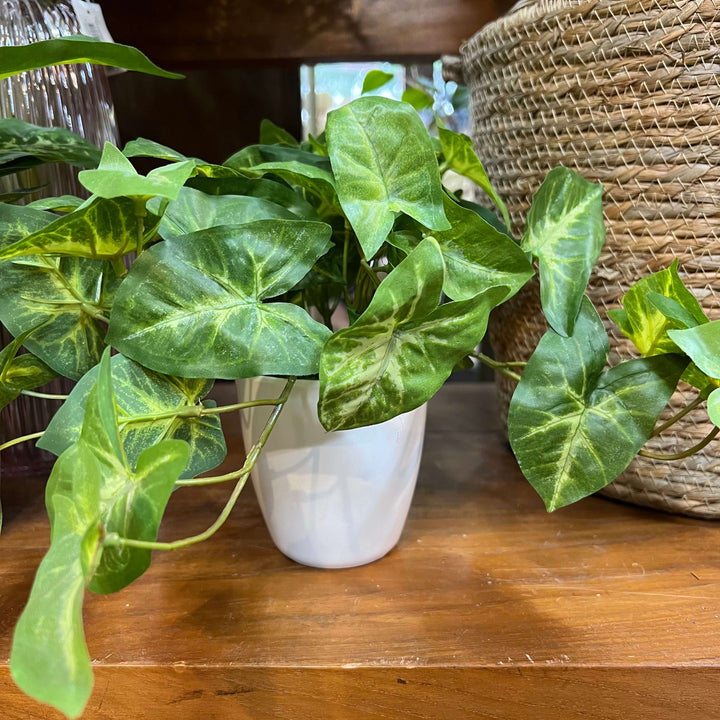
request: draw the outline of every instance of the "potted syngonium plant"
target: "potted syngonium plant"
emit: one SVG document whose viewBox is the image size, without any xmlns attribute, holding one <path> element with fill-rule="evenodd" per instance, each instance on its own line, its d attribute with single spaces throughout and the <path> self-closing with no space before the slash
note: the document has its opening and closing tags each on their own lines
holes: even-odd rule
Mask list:
<svg viewBox="0 0 720 720">
<path fill-rule="evenodd" d="M 98 151 L 76 135 L 0 120 L 0 172 L 47 161 L 76 163 L 90 198 L 56 197 L 18 206 L 0 203 L 0 318 L 16 339 L 0 353 L 0 404 L 5 405 L 61 373 L 78 383 L 38 442 L 59 456 L 45 490 L 52 537 L 14 636 L 10 671 L 22 690 L 74 717 L 80 715 L 92 689 L 92 672 L 81 621 L 84 592 L 117 592 L 148 570 L 152 551 L 177 550 L 210 538 L 229 516 L 254 468 L 304 474 L 307 456 L 321 472 L 306 479 L 310 489 L 276 479 L 268 487 L 258 484 L 263 511 L 282 550 L 304 562 L 329 566 L 363 563 L 385 553 L 397 540 L 412 492 L 422 436 L 423 407 L 455 368 L 475 359 L 520 380 L 510 410 L 510 439 L 523 471 L 551 510 L 582 498 L 612 481 L 669 421 L 656 422 L 681 377 L 699 388 L 697 406 L 708 397 L 710 417 L 719 422 L 716 347 L 720 333 L 683 286 L 675 266 L 638 282 L 614 317 L 645 356 L 605 369 L 609 346 L 600 317 L 583 293 L 603 242 L 601 189 L 563 167 L 551 171 L 535 197 L 520 241 L 511 236 L 506 208 L 491 186 L 468 138 L 440 127 L 432 139 L 411 106 L 381 97 L 363 97 L 330 114 L 325 134 L 301 143 L 268 122 L 262 126 L 261 143 L 241 150 L 218 166 L 143 139 Z M 551 328 L 528 363 L 499 363 L 476 351 L 491 311 L 518 291 L 535 273 L 539 272 L 543 308 Z M 158 543 L 158 528 L 173 489 L 217 482 L 233 484 L 226 504 L 211 527 L 196 536 Z M 246 414 L 247 459 L 243 467 L 221 476 L 206 476 L 226 455 L 220 415 L 239 410 Z M 446 191 L 441 179 L 447 169 L 468 176 L 494 201 L 499 216 Z M 76 39 L 84 52 L 52 58 L 43 45 L 26 48 L 24 69 L 45 62 L 106 58 L 106 46 Z M 240 402 L 219 407 L 205 398 L 217 378 L 242 381 Z M 352 539 L 351 528 L 364 532 L 390 506 L 396 513 L 370 547 Z M 137 173 L 129 158 L 154 157 L 159 165 L 145 176 Z M 341 475 L 319 454 L 327 449 L 344 461 Z M 394 488 L 384 485 L 403 471 L 410 474 Z M 305 437 L 316 422 L 320 440 Z M 385 449 L 385 440 L 401 448 L 400 454 Z M 383 438 L 365 436 L 377 425 Z M 295 397 L 300 407 L 286 416 Z M 361 460 L 349 454 L 357 443 Z"/>
</svg>

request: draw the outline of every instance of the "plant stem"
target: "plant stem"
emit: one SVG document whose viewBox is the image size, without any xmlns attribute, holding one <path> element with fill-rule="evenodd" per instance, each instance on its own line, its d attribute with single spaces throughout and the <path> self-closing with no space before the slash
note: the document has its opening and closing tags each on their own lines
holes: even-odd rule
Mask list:
<svg viewBox="0 0 720 720">
<path fill-rule="evenodd" d="M 0 446 L 0 452 L 23 442 L 39 438 L 44 434 L 44 431 L 34 433 L 30 434 L 10 440 L 1 445 Z"/>
<path fill-rule="evenodd" d="M 262 406 L 277 405 L 280 400 L 274 399 L 259 399 L 261 400 L 250 401 L 212 408 L 199 405 L 189 406 L 150 415 L 142 415 L 125 417 L 120 419 L 120 424 L 123 426 L 130 424 L 145 422 L 153 422 L 158 420 L 178 418 L 179 417 L 201 417 L 206 415 L 221 414 L 252 407 Z"/>
<path fill-rule="evenodd" d="M 665 422 L 654 429 L 650 437 L 655 437 L 659 435 L 700 405 L 705 400 L 699 395 L 684 408 Z"/>
<path fill-rule="evenodd" d="M 172 542 L 153 542 L 136 540 L 122 537 L 114 533 L 108 535 L 102 540 L 105 546 L 131 547 L 154 550 L 173 550 L 183 548 L 203 541 L 211 537 L 225 522 L 233 509 L 248 478 L 269 436 L 272 431 L 296 381 L 296 377 L 290 377 L 287 382 L 260 436 L 249 452 L 243 467 L 239 470 L 226 476 L 226 479 L 238 479 L 230 497 L 218 518 L 210 527 L 200 534 Z M 212 478 L 204 478 L 206 482 Z"/>
<path fill-rule="evenodd" d="M 62 401 L 66 400 L 69 396 L 68 395 L 54 394 L 49 394 L 28 390 L 22 390 L 21 394 L 26 396 L 50 400 L 57 400 Z"/>
<path fill-rule="evenodd" d="M 671 454 L 667 454 L 655 453 L 641 449 L 638 454 L 649 459 L 664 460 L 680 460 L 691 456 L 704 448 L 717 436 L 720 431 L 720 427 L 714 427 L 703 440 L 687 450 L 679 453 Z"/>
<path fill-rule="evenodd" d="M 520 381 L 521 377 L 520 375 L 510 370 L 510 367 L 523 367 L 527 364 L 523 362 L 511 362 L 505 363 L 497 361 L 489 357 L 482 353 L 470 353 L 471 357 L 474 357 L 487 366 L 516 381 Z"/>
</svg>

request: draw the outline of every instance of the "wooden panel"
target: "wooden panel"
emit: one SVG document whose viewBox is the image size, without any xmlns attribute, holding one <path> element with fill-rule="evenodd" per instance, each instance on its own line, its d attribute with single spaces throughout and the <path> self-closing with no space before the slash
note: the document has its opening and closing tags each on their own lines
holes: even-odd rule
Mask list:
<svg viewBox="0 0 720 720">
<path fill-rule="evenodd" d="M 248 61 L 409 57 L 437 57 L 445 53 L 456 53 L 460 44 L 483 25 L 499 16 L 512 4 L 511 0 L 415 0 L 411 3 L 392 0 L 253 0 L 232 0 L 205 2 L 194 0 L 160 0 L 150 3 L 139 0 L 103 0 L 102 6 L 108 26 L 116 41 L 133 44 L 141 48 L 157 62 L 170 67 L 199 66 L 210 64 L 240 64 Z"/>
<path fill-rule="evenodd" d="M 89 646 L 98 681 L 86 719 L 107 720 L 250 718 L 367 720 L 489 718 L 507 720 L 585 720 L 714 718 L 720 698 L 717 682 L 720 654 L 720 524 L 673 516 L 593 498 L 550 515 L 521 476 L 496 424 L 491 385 L 458 383 L 446 386 L 430 404 L 426 445 L 416 497 L 400 545 L 384 559 L 364 567 L 338 571 L 315 570 L 292 563 L 274 548 L 250 490 L 225 526 L 210 542 L 170 554 L 155 553 L 153 565 L 143 578 L 115 596 L 88 596 L 85 613 Z M 0 659 L 8 657 L 11 632 L 48 539 L 40 481 L 27 480 L 3 485 L 4 520 L 0 561 Z M 161 534 L 165 540 L 204 530 L 216 515 L 229 489 L 216 486 L 175 492 Z M 8 682 L 6 666 L 0 673 L 0 714 L 9 720 L 58 717 L 30 703 Z M 231 454 L 224 468 L 237 467 L 242 458 L 237 420 L 226 416 Z"/>
</svg>

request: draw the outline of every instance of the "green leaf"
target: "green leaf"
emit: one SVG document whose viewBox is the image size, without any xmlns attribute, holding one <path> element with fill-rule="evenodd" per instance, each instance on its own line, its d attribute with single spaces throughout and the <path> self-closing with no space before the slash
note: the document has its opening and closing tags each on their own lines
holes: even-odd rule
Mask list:
<svg viewBox="0 0 720 720">
<path fill-rule="evenodd" d="M 62 213 L 68 213 L 72 212 L 79 207 L 85 202 L 82 198 L 70 195 L 64 195 L 59 197 L 43 198 L 29 203 L 25 206 L 31 208 L 38 210 L 47 210 Z"/>
<path fill-rule="evenodd" d="M 404 89 L 401 100 L 410 105 L 417 111 L 432 107 L 434 103 L 433 97 L 426 92 L 420 89 L 412 87 Z"/>
<path fill-rule="evenodd" d="M 297 219 L 290 210 L 262 198 L 247 196 L 219 195 L 208 195 L 203 192 L 186 187 L 181 189 L 177 198 L 168 205 L 158 231 L 163 238 L 176 237 L 220 225 L 239 225 L 263 219 Z M 148 202 L 148 209 L 158 212 L 160 200 L 154 199 Z"/>
<path fill-rule="evenodd" d="M 327 123 L 328 146 L 340 203 L 356 234 L 367 259 L 375 255 L 391 231 L 397 213 L 404 212 L 432 230 L 448 230 L 450 225 L 443 211 L 443 193 L 434 149 L 426 130 L 416 112 L 406 104 L 384 98 L 365 96 L 329 113 Z"/>
<path fill-rule="evenodd" d="M 444 198 L 445 213 L 452 226 L 450 230 L 432 233 L 441 249 L 446 269 L 443 291 L 453 300 L 469 299 L 490 288 L 504 286 L 509 290 L 506 300 L 520 289 L 534 273 L 531 263 L 518 245 L 504 234 L 499 232 L 477 214 L 460 206 L 446 194 Z M 419 242 L 412 233 L 390 233 L 388 241 L 407 253 Z"/>
<path fill-rule="evenodd" d="M 720 379 L 720 321 L 715 321 L 703 323 L 689 329 L 671 329 L 667 331 L 670 340 L 684 352 L 702 372 L 715 379 Z"/>
<path fill-rule="evenodd" d="M 331 228 L 325 224 L 294 220 L 263 220 L 239 226 L 221 226 L 165 241 L 143 252 L 120 287 L 110 320 L 109 342 L 127 356 L 156 371 L 184 377 L 236 378 L 267 374 L 308 375 L 317 372 L 320 350 L 330 331 L 315 321 L 298 306 L 276 302 L 264 302 L 289 290 L 305 276 L 316 260 L 330 248 Z"/>
<path fill-rule="evenodd" d="M 609 352 L 609 345 L 602 322 L 589 300 L 584 298 L 573 336 L 565 338 L 550 330 L 544 335 L 527 365 L 510 404 L 508 424 L 510 442 L 523 473 L 539 494 L 550 511 L 579 500 L 612 482 L 628 465 L 650 436 L 660 414 L 670 398 L 687 363 L 686 359 L 668 355 L 629 361 L 603 372 Z"/>
<path fill-rule="evenodd" d="M 623 308 L 609 311 L 608 315 L 616 322 L 622 331 L 635 345 L 643 356 L 677 352 L 678 348 L 668 335 L 669 330 L 690 327 L 694 325 L 708 323 L 707 319 L 698 301 L 684 285 L 678 274 L 678 264 L 676 260 L 669 268 L 643 278 L 632 286 L 624 296 L 622 302 Z M 667 300 L 661 300 L 658 296 L 663 296 Z"/>
<path fill-rule="evenodd" d="M 241 170 L 248 170 L 267 163 L 291 163 L 313 167 L 328 172 L 332 171 L 329 158 L 323 155 L 310 152 L 297 148 L 278 145 L 251 145 L 240 150 L 225 161 L 223 165 L 232 169 Z"/>
<path fill-rule="evenodd" d="M 471 210 L 477 214 L 488 223 L 501 233 L 510 238 L 517 243 L 517 241 L 507 227 L 497 216 L 493 211 L 461 197 L 452 196 L 456 203 L 465 208 Z"/>
<path fill-rule="evenodd" d="M 297 148 L 299 145 L 298 141 L 288 132 L 282 128 L 276 125 L 267 119 L 262 119 L 260 127 L 260 144 L 265 145 L 284 145 Z"/>
<path fill-rule="evenodd" d="M 21 394 L 22 390 L 31 390 L 41 386 L 57 377 L 56 373 L 38 358 L 29 353 L 18 355 L 18 352 L 27 339 L 38 329 L 32 328 L 21 334 L 0 351 L 0 410 L 6 406 Z"/>
<path fill-rule="evenodd" d="M 97 169 L 81 171 L 78 176 L 81 183 L 92 193 L 102 198 L 115 198 L 123 196 L 159 196 L 174 200 L 178 195 L 180 189 L 195 170 L 195 162 L 191 160 L 169 164 L 152 170 L 146 177 L 137 173 L 132 164 L 119 149 L 109 143 L 105 143 L 100 164 Z"/>
<path fill-rule="evenodd" d="M 147 157 L 165 160 L 172 162 L 184 162 L 191 159 L 181 153 L 154 141 L 143 138 L 138 138 L 135 140 L 127 142 L 121 153 L 127 158 L 138 157 Z"/>
<path fill-rule="evenodd" d="M 720 388 L 715 388 L 710 394 L 707 400 L 707 410 L 709 418 L 716 426 L 720 427 Z"/>
<path fill-rule="evenodd" d="M 379 70 L 370 70 L 364 77 L 362 88 L 362 94 L 370 93 L 384 86 L 391 81 L 394 77 L 393 73 L 389 73 Z"/>
<path fill-rule="evenodd" d="M 336 332 L 326 343 L 321 358 L 318 416 L 326 430 L 342 430 L 378 423 L 422 405 L 440 388 L 459 361 L 479 343 L 485 332 L 490 311 L 507 293 L 507 288 L 495 288 L 468 300 L 439 305 L 443 281 L 443 262 L 440 249 L 434 239 L 428 237 L 402 261 L 380 285 L 369 307 L 351 327 Z"/>
<path fill-rule="evenodd" d="M 107 262 L 78 258 L 65 258 L 33 256 L 0 263 L 0 320 L 15 337 L 32 328 L 42 326 L 25 342 L 27 349 L 60 374 L 77 379 L 99 362 L 104 345 L 105 328 L 97 319 L 109 310 L 118 281 Z M 24 207 L 0 206 L 0 253 L 16 239 L 38 230 L 57 219 L 52 214 Z"/>
<path fill-rule="evenodd" d="M 521 245 L 523 249 L 538 259 L 542 308 L 551 327 L 561 335 L 571 336 L 591 271 L 600 254 L 605 238 L 602 210 L 602 185 L 590 183 L 568 168 L 558 167 L 550 172 L 533 199 Z"/>
<path fill-rule="evenodd" d="M 492 185 L 480 160 L 475 152 L 471 138 L 466 135 L 454 132 L 439 126 L 438 131 L 441 149 L 447 167 L 457 173 L 470 179 L 484 191 L 493 201 L 501 213 L 506 227 L 510 228 L 511 224 L 506 205 Z"/>
<path fill-rule="evenodd" d="M 46 491 L 46 501 L 51 523 L 51 545 L 37 572 L 29 600 L 16 626 L 10 660 L 10 669 L 14 680 L 21 689 L 39 701 L 52 705 L 73 719 L 80 715 L 91 693 L 93 682 L 92 671 L 82 625 L 82 605 L 85 586 L 92 573 L 93 558 L 99 542 L 100 497 L 99 464 L 90 449 L 81 443 L 73 446 L 58 459 L 49 478 Z"/>
<path fill-rule="evenodd" d="M 120 423 L 120 436 L 130 467 L 136 467 L 143 450 L 163 440 L 177 439 L 185 441 L 190 449 L 190 458 L 181 477 L 194 477 L 217 466 L 226 456 L 226 447 L 219 416 L 194 416 L 188 413 L 202 407 L 201 402 L 213 386 L 213 381 L 177 378 L 152 372 L 119 354 L 111 359 L 112 382 Z M 99 367 L 94 367 L 79 381 L 67 400 L 54 416 L 38 444 L 40 448 L 59 455 L 79 439 L 88 398 L 97 378 Z M 141 419 L 159 415 L 166 416 L 155 420 Z M 177 411 L 176 417 L 168 415 Z"/>
<path fill-rule="evenodd" d="M 0 261 L 30 255 L 56 255 L 97 259 L 113 259 L 137 249 L 138 234 L 144 230 L 136 213 L 136 205 L 131 198 L 117 197 L 113 199 L 97 198 L 62 217 L 50 216 L 54 221 L 16 242 L 0 247 Z M 157 222 L 157 218 L 151 217 L 143 222 L 150 226 Z"/>
<path fill-rule="evenodd" d="M 128 479 L 125 491 L 103 515 L 103 527 L 107 533 L 116 533 L 122 537 L 152 542 L 156 540 L 160 523 L 174 486 L 188 459 L 188 448 L 185 442 L 175 440 L 165 440 L 143 451 L 138 461 L 136 473 Z M 105 547 L 89 586 L 92 592 L 106 594 L 119 591 L 144 573 L 151 564 L 151 550 L 128 547 Z"/>
<path fill-rule="evenodd" d="M 36 126 L 14 118 L 2 118 L 0 122 L 0 175 L 8 174 L 44 163 L 65 163 L 83 168 L 94 168 L 99 163 L 101 155 L 99 148 L 83 138 L 63 128 L 51 128 Z M 9 48 L 0 46 L 0 59 L 3 52 Z"/>
<path fill-rule="evenodd" d="M 262 199 L 285 208 L 298 218 L 309 220 L 318 220 L 318 216 L 314 208 L 302 197 L 301 193 L 290 187 L 285 183 L 263 178 L 251 178 L 240 175 L 235 177 L 219 178 L 196 177 L 188 180 L 187 185 L 208 195 L 240 195 Z"/>
<path fill-rule="evenodd" d="M 6 46 L 0 48 L 0 79 L 6 78 L 21 72 L 53 65 L 76 63 L 88 63 L 111 66 L 177 80 L 184 76 L 163 70 L 153 63 L 142 53 L 134 47 L 113 43 L 101 42 L 89 37 L 75 35 L 32 43 L 28 45 Z"/>
</svg>

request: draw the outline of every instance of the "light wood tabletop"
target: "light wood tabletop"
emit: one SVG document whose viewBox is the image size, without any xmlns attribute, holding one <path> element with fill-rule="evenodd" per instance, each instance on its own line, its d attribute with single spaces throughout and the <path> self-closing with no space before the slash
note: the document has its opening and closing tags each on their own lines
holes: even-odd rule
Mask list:
<svg viewBox="0 0 720 720">
<path fill-rule="evenodd" d="M 420 719 L 575 720 L 709 720 L 720 715 L 720 525 L 592 498 L 549 515 L 521 474 L 497 426 L 492 385 L 449 383 L 430 404 L 425 449 L 416 496 L 400 544 L 384 559 L 361 568 L 326 571 L 300 566 L 282 556 L 272 545 L 250 486 L 225 527 L 207 543 L 171 553 L 155 553 L 152 566 L 141 579 L 115 596 L 87 596 L 85 608 L 87 639 L 95 670 L 95 690 L 83 717 L 101 720 L 236 720 L 412 720 Z M 61 717 L 26 698 L 11 682 L 7 666 L 12 632 L 49 539 L 40 479 L 28 479 L 3 485 L 4 524 L 0 538 L 1 605 L 0 620 L 0 717 L 4 720 Z M 206 528 L 216 516 L 231 488 L 214 486 L 176 491 L 161 530 L 161 540 L 186 536 Z M 223 468 L 238 468 L 243 456 L 236 417 L 225 423 L 231 452 Z"/>
</svg>

